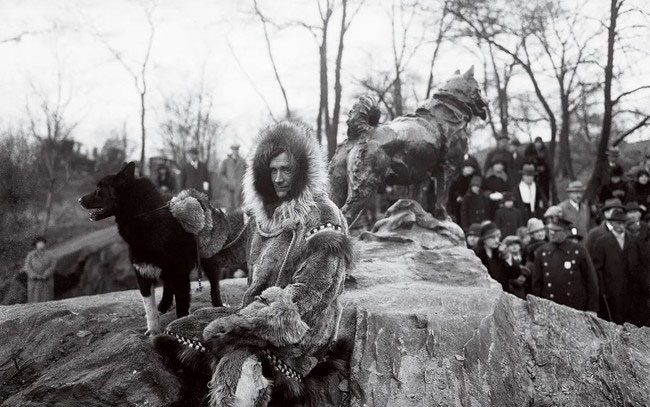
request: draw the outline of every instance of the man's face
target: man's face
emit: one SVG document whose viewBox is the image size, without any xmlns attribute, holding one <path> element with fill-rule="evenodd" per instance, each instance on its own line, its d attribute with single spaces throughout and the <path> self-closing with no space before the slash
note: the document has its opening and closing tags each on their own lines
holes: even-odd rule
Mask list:
<svg viewBox="0 0 650 407">
<path fill-rule="evenodd" d="M 569 193 L 569 197 L 572 201 L 576 202 L 580 202 L 580 201 L 582 197 L 582 193 L 580 192 L 571 192 Z"/>
<path fill-rule="evenodd" d="M 36 242 L 36 249 L 41 250 L 43 250 L 45 247 L 45 242 L 41 241 L 37 241 L 39 242 Z"/>
<path fill-rule="evenodd" d="M 190 155 L 189 156 L 191 161 L 198 161 L 198 153 L 190 153 Z"/>
<path fill-rule="evenodd" d="M 610 220 L 611 221 L 608 221 L 614 231 L 619 234 L 623 233 L 625 230 L 625 222 L 618 221 L 614 221 Z"/>
<path fill-rule="evenodd" d="M 513 202 L 512 200 L 506 200 L 508 201 L 504 201 L 504 207 L 507 208 L 512 208 L 514 203 Z"/>
<path fill-rule="evenodd" d="M 627 212 L 626 215 L 628 222 L 639 222 L 641 219 L 641 212 L 639 211 L 629 211 L 631 212 Z"/>
<path fill-rule="evenodd" d="M 493 171 L 496 173 L 501 173 L 504 171 L 504 167 L 502 163 L 495 163 L 493 166 Z"/>
<path fill-rule="evenodd" d="M 548 225 L 549 240 L 554 243 L 562 243 L 568 236 L 568 231 L 563 227 L 552 223 Z"/>
<path fill-rule="evenodd" d="M 239 150 L 238 148 L 236 149 L 232 149 L 231 151 L 233 158 L 238 158 L 239 156 Z"/>
<path fill-rule="evenodd" d="M 484 239 L 484 244 L 488 247 L 492 249 L 497 249 L 499 246 L 500 242 L 501 232 L 500 231 L 496 231 L 489 236 Z"/>
<path fill-rule="evenodd" d="M 539 141 L 535 141 L 534 144 L 536 148 L 536 149 L 541 150 L 543 146 L 543 142 Z"/>
<path fill-rule="evenodd" d="M 534 180 L 534 176 L 530 175 L 522 175 L 522 180 L 525 184 L 530 185 L 532 184 Z"/>
<path fill-rule="evenodd" d="M 462 168 L 462 173 L 466 178 L 474 173 L 474 168 L 471 166 L 466 166 Z"/>
<path fill-rule="evenodd" d="M 643 185 L 646 185 L 650 179 L 649 179 L 647 175 L 643 174 L 638 178 L 638 182 Z"/>
<path fill-rule="evenodd" d="M 478 186 L 471 186 L 471 189 L 473 193 L 478 195 L 480 191 L 480 187 Z"/>
<path fill-rule="evenodd" d="M 611 183 L 614 183 L 615 184 L 620 182 L 621 181 L 621 177 L 617 176 L 611 176 Z"/>
<path fill-rule="evenodd" d="M 270 164 L 271 176 L 274 189 L 278 197 L 282 199 L 286 198 L 290 190 L 293 178 L 294 162 L 295 160 L 285 152 L 283 152 L 271 160 Z"/>
</svg>

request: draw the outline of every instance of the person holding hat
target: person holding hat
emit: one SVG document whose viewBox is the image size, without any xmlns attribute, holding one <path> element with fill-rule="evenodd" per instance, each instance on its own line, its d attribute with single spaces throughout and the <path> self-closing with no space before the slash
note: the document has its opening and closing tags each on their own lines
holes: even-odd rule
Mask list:
<svg viewBox="0 0 650 407">
<path fill-rule="evenodd" d="M 242 182 L 246 168 L 245 160 L 239 155 L 240 145 L 236 143 L 231 146 L 231 151 L 228 156 L 224 161 L 221 167 L 220 174 L 224 179 L 226 188 L 226 201 L 224 206 L 230 210 L 240 208 L 243 202 L 242 187 Z"/>
<path fill-rule="evenodd" d="M 615 198 L 619 199 L 623 203 L 625 203 L 629 193 L 627 184 L 623 181 L 624 169 L 619 165 L 615 165 L 610 171 L 609 181 L 600 187 L 598 194 L 600 202 L 604 202 L 608 199 Z"/>
<path fill-rule="evenodd" d="M 628 320 L 630 284 L 629 277 L 633 268 L 632 260 L 637 259 L 639 254 L 636 242 L 626 231 L 625 227 L 627 218 L 624 210 L 616 207 L 605 222 L 607 231 L 597 239 L 593 246 L 591 254 L 595 268 L 599 277 L 599 285 L 605 308 L 600 315 L 607 320 L 621 324 Z"/>
<path fill-rule="evenodd" d="M 209 193 L 209 175 L 207 165 L 203 162 L 199 161 L 199 153 L 197 148 L 193 147 L 188 151 L 188 158 L 181 171 L 181 189 L 188 189 L 192 188 L 202 192 Z"/>
<path fill-rule="evenodd" d="M 525 223 L 532 217 L 541 218 L 546 207 L 546 196 L 542 188 L 535 181 L 535 169 L 533 164 L 524 164 L 521 175 L 521 180 L 518 185 L 514 188 L 513 194 L 514 194 L 515 205 L 521 212 Z"/>
<path fill-rule="evenodd" d="M 524 225 L 524 220 L 520 210 L 514 207 L 514 198 L 512 192 L 508 191 L 503 193 L 503 206 L 496 211 L 494 220 L 500 230 L 507 236 L 516 235 L 518 228 Z"/>
<path fill-rule="evenodd" d="M 33 303 L 54 300 L 54 295 L 53 274 L 56 263 L 50 253 L 45 250 L 47 241 L 44 237 L 39 236 L 34 239 L 32 246 L 35 248 L 28 253 L 24 261 L 23 270 L 27 275 L 27 299 L 28 303 Z"/>
<path fill-rule="evenodd" d="M 636 181 L 633 182 L 629 190 L 629 197 L 628 201 L 632 202 L 633 201 L 638 203 L 638 204 L 644 212 L 648 213 L 648 208 L 650 208 L 650 173 L 645 169 L 640 169 L 636 175 Z"/>
<path fill-rule="evenodd" d="M 596 272 L 589 255 L 584 247 L 568 238 L 571 226 L 571 222 L 563 218 L 552 218 L 547 226 L 549 242 L 541 246 L 536 252 L 532 272 L 532 294 L 578 310 L 596 313 L 599 305 L 598 296 L 598 280 Z"/>
<path fill-rule="evenodd" d="M 513 279 L 517 279 L 520 275 L 519 267 L 510 265 L 506 262 L 500 250 L 500 243 L 501 233 L 494 222 L 489 221 L 482 224 L 479 243 L 476 253 L 492 278 L 501 284 L 503 290 L 507 292 L 508 290 L 509 281 Z"/>
<path fill-rule="evenodd" d="M 610 218 L 613 212 L 617 209 L 624 210 L 624 207 L 619 199 L 615 198 L 606 200 L 600 211 L 602 217 L 605 221 L 601 222 L 600 225 L 596 226 L 589 230 L 585 239 L 585 246 L 590 254 L 592 254 L 594 249 L 593 248 L 594 244 L 600 237 L 608 232 L 608 229 L 606 224 L 606 220 Z"/>
<path fill-rule="evenodd" d="M 577 230 L 577 235 L 586 236 L 589 230 L 591 218 L 590 208 L 581 199 L 586 188 L 585 188 L 581 181 L 575 180 L 570 182 L 566 190 L 568 197 L 558 205 L 561 209 L 564 217 L 571 222 Z"/>
<path fill-rule="evenodd" d="M 480 237 L 481 224 L 477 223 L 472 223 L 469 228 L 465 235 L 466 239 L 467 248 L 476 251 Z"/>
<path fill-rule="evenodd" d="M 474 175 L 480 175 L 480 170 L 476 161 L 477 160 L 467 153 L 460 167 L 460 171 L 451 183 L 449 188 L 449 192 L 447 204 L 447 209 L 449 214 L 455 222 L 460 222 L 460 209 L 463 198 L 469 188 L 472 179 Z"/>
<path fill-rule="evenodd" d="M 461 205 L 460 226 L 466 231 L 472 223 L 479 223 L 489 218 L 490 202 L 488 198 L 482 193 L 481 188 L 482 178 L 479 176 L 473 176 L 470 182 L 470 186 L 463 198 Z"/>
</svg>

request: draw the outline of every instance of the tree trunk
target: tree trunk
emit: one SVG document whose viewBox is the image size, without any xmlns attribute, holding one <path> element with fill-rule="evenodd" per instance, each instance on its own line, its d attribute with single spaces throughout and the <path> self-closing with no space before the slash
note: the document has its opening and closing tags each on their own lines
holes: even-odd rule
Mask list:
<svg viewBox="0 0 650 407">
<path fill-rule="evenodd" d="M 337 144 L 337 139 L 340 116 L 342 90 L 341 81 L 341 75 L 342 61 L 344 46 L 344 39 L 346 31 L 347 5 L 347 0 L 342 0 L 342 10 L 341 25 L 338 48 L 335 66 L 334 102 L 334 106 L 332 118 L 331 127 L 328 133 L 328 159 L 331 159 L 335 152 Z"/>
<path fill-rule="evenodd" d="M 394 104 L 393 102 L 394 107 L 395 117 L 398 117 L 403 115 L 402 87 L 401 76 L 398 68 L 396 74 L 395 80 L 393 86 L 393 94 Z"/>
<path fill-rule="evenodd" d="M 570 121 L 569 102 L 568 95 L 561 89 L 562 93 L 561 98 L 561 110 L 562 108 L 561 118 L 562 122 L 559 135 L 559 164 L 558 173 L 569 179 L 574 179 L 574 172 L 572 162 L 570 140 L 569 142 L 570 128 Z"/>
<path fill-rule="evenodd" d="M 53 196 L 55 183 L 55 179 L 51 179 L 48 188 L 45 207 L 46 211 L 46 215 L 42 230 L 42 236 L 46 236 L 48 231 L 53 203 Z"/>
<path fill-rule="evenodd" d="M 140 92 L 141 112 L 141 122 L 140 120 L 141 127 L 141 144 L 140 165 L 140 176 L 145 176 L 145 141 L 146 137 L 145 122 L 145 91 Z"/>
<path fill-rule="evenodd" d="M 597 152 L 596 162 L 585 193 L 585 199 L 592 199 L 605 178 L 606 166 L 606 153 L 611 132 L 612 116 L 612 104 L 611 90 L 613 75 L 614 48 L 616 37 L 616 26 L 619 8 L 618 0 L 610 0 L 610 23 L 608 28 L 607 61 L 604 70 L 605 75 L 604 88 L 604 106 L 603 121 L 600 140 Z"/>
</svg>

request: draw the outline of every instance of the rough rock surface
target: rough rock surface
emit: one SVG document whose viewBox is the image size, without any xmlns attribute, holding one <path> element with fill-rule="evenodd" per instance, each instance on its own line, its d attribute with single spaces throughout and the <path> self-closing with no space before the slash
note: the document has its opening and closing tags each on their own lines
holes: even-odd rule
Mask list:
<svg viewBox="0 0 650 407">
<path fill-rule="evenodd" d="M 451 223 L 418 221 L 417 207 L 395 210 L 394 218 L 373 232 L 363 234 L 356 245 L 359 254 L 356 268 L 349 277 L 341 301 L 344 306 L 341 333 L 355 337 L 355 348 L 352 363 L 353 381 L 361 391 L 353 400 L 353 406 L 647 406 L 650 399 L 650 329 L 616 325 L 533 296 L 526 301 L 501 292 L 498 284 L 491 279 L 472 252 L 457 244 L 460 232 Z M 0 402 L 2 406 L 89 405 L 184 405 L 183 387 L 174 374 L 162 364 L 144 336 L 144 311 L 137 290 L 38 304 L 0 307 Z M 241 300 L 245 279 L 222 281 L 222 290 L 226 304 L 235 305 Z M 209 304 L 209 289 L 193 295 L 193 309 Z M 163 324 L 173 317 L 173 312 L 164 315 Z"/>
</svg>

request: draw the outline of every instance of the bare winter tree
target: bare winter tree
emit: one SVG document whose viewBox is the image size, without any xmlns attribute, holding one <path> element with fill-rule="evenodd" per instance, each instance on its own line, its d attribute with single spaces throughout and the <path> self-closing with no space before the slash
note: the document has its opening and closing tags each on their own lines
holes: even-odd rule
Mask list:
<svg viewBox="0 0 650 407">
<path fill-rule="evenodd" d="M 134 86 L 139 96 L 140 108 L 140 122 L 141 140 L 140 163 L 140 173 L 143 175 L 146 167 L 145 160 L 146 130 L 145 122 L 147 109 L 146 103 L 147 91 L 147 81 L 151 52 L 155 34 L 155 28 L 153 20 L 153 15 L 156 5 L 154 1 L 144 7 L 144 11 L 149 29 L 145 50 L 141 60 L 134 63 L 127 60 L 123 53 L 111 45 L 108 39 L 107 35 L 93 31 L 93 35 L 100 41 L 116 60 L 132 78 Z"/>
<path fill-rule="evenodd" d="M 65 182 L 70 177 L 69 164 L 64 158 L 64 142 L 70 139 L 72 133 L 77 124 L 66 117 L 66 113 L 72 98 L 72 93 L 65 95 L 63 91 L 62 76 L 60 69 L 57 73 L 57 87 L 53 97 L 48 96 L 44 91 L 40 90 L 32 83 L 31 85 L 34 95 L 38 101 L 36 109 L 27 104 L 26 108 L 29 122 L 29 133 L 36 140 L 39 158 L 38 163 L 42 168 L 46 176 L 46 187 L 45 218 L 42 225 L 42 234 L 46 235 L 49 227 L 55 193 Z"/>
<path fill-rule="evenodd" d="M 604 74 L 603 97 L 603 110 L 602 123 L 596 161 L 585 193 L 586 197 L 593 197 L 607 176 L 606 166 L 607 158 L 606 153 L 609 145 L 612 132 L 612 126 L 616 107 L 623 99 L 638 92 L 650 89 L 650 84 L 644 84 L 622 92 L 614 98 L 612 87 L 614 83 L 616 66 L 615 55 L 616 50 L 622 51 L 620 46 L 625 45 L 621 33 L 627 28 L 640 28 L 633 25 L 623 26 L 619 20 L 623 15 L 645 14 L 640 8 L 636 8 L 625 0 L 610 0 L 610 8 L 607 21 L 603 23 L 607 29 L 607 41 L 606 45 L 607 53 L 606 62 L 603 68 Z M 628 129 L 623 131 L 614 142 L 613 145 L 617 145 L 634 132 L 649 124 L 650 114 L 635 110 L 631 112 L 637 116 L 642 117 Z"/>
<path fill-rule="evenodd" d="M 408 69 L 413 58 L 417 53 L 427 42 L 426 31 L 418 18 L 423 12 L 420 3 L 416 1 L 404 2 L 393 1 L 390 8 L 386 10 L 391 29 L 391 68 L 370 74 L 365 78 L 356 80 L 366 91 L 370 91 L 386 109 L 390 119 L 404 114 L 404 101 L 407 96 L 404 92 L 406 78 Z M 435 64 L 435 54 L 431 64 Z"/>
<path fill-rule="evenodd" d="M 163 149 L 164 153 L 172 157 L 175 162 L 181 167 L 185 163 L 187 151 L 193 147 L 199 150 L 200 160 L 204 162 L 209 166 L 211 160 L 215 155 L 216 143 L 224 128 L 223 124 L 212 117 L 212 109 L 213 103 L 212 94 L 201 84 L 197 90 L 183 95 L 174 95 L 166 99 L 164 107 L 165 118 L 161 125 L 164 146 Z"/>
</svg>

